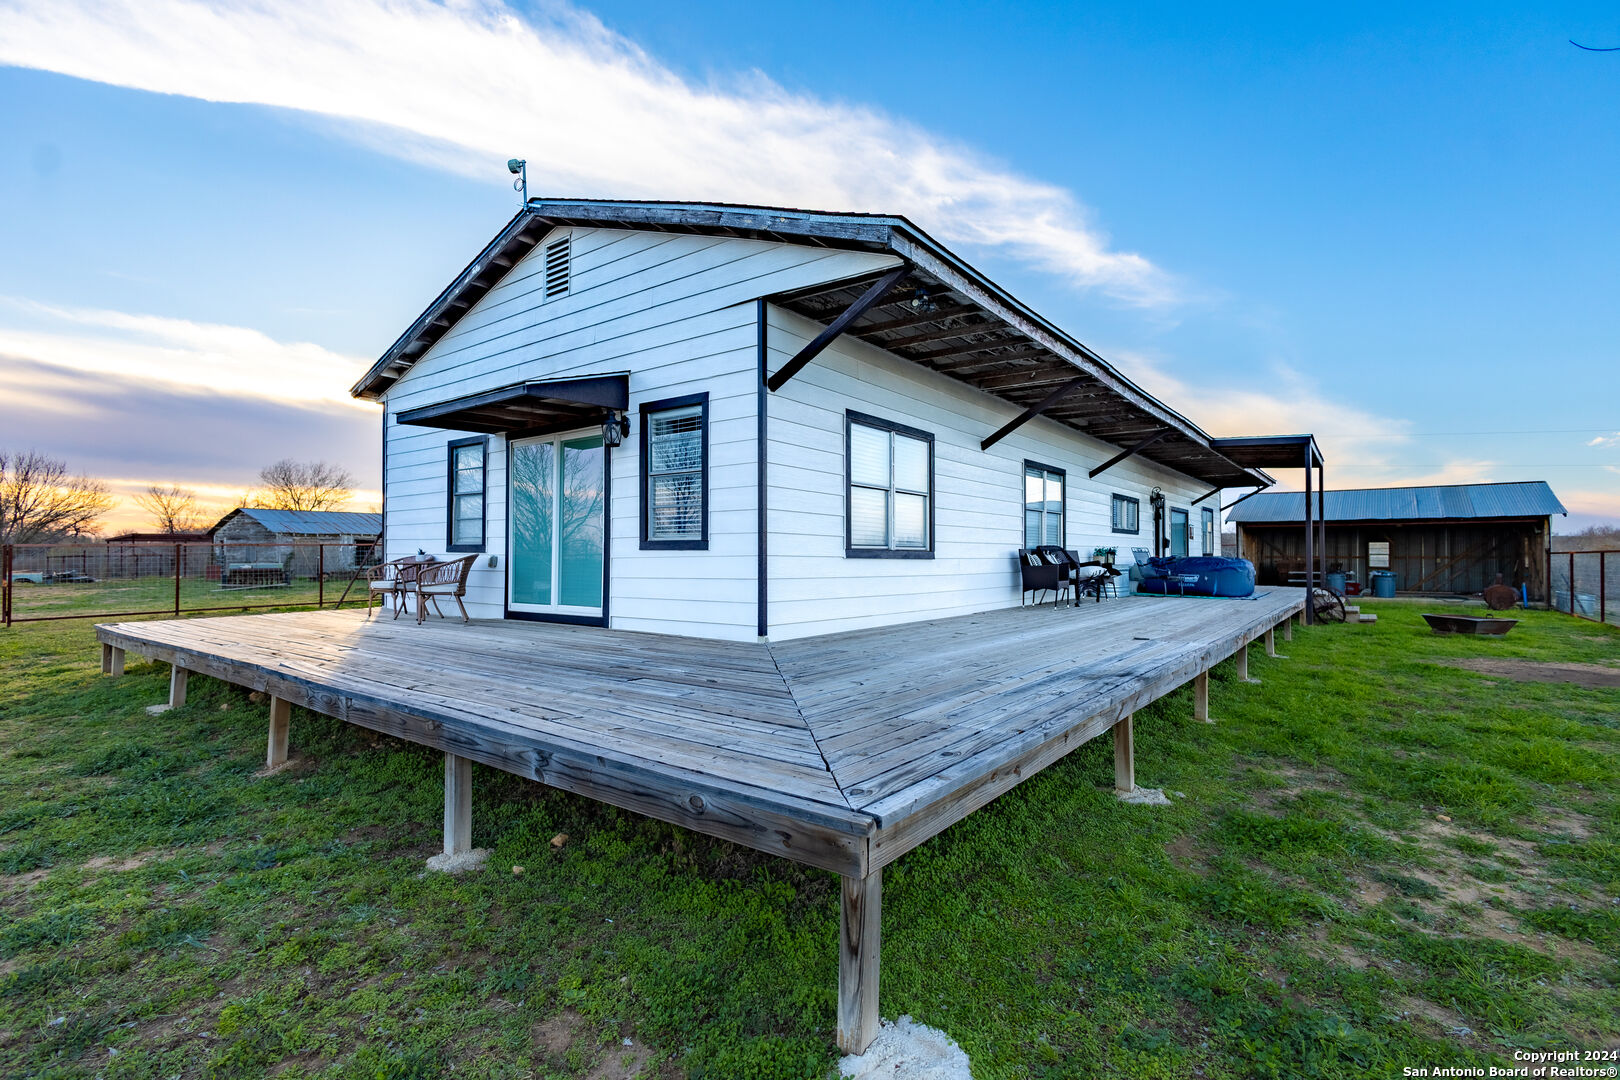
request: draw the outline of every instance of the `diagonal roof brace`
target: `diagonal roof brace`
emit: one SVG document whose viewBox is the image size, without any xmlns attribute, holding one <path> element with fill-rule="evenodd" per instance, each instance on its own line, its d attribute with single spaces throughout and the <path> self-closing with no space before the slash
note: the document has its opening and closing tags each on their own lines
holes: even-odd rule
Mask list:
<svg viewBox="0 0 1620 1080">
<path fill-rule="evenodd" d="M 851 324 L 883 298 L 911 269 L 910 263 L 902 263 L 877 280 L 850 306 L 798 353 L 767 380 L 767 386 L 773 392 L 778 390 L 846 330 Z"/>
<path fill-rule="evenodd" d="M 1163 438 L 1173 432 L 1171 428 L 1163 428 L 1141 440 L 1132 447 L 1121 452 L 1089 472 L 1089 477 L 1093 478 L 1097 476 Z"/>
<path fill-rule="evenodd" d="M 987 450 L 1015 430 L 1053 406 L 1062 398 L 1082 384 L 1090 380 L 1090 375 L 1083 375 L 1070 380 L 1055 389 L 1039 402 L 1027 409 L 981 442 L 981 450 Z"/>
<path fill-rule="evenodd" d="M 1221 507 L 1223 513 L 1228 510 L 1251 497 L 1267 489 L 1267 485 L 1262 485 L 1242 496 L 1232 502 Z"/>
</svg>

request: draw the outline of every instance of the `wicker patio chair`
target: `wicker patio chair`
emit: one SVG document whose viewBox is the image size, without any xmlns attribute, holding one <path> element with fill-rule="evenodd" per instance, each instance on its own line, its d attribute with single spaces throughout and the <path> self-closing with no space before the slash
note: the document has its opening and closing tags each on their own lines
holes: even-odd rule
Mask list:
<svg viewBox="0 0 1620 1080">
<path fill-rule="evenodd" d="M 1019 549 L 1017 556 L 1019 565 L 1022 587 L 1020 601 L 1022 606 L 1024 593 L 1035 593 L 1035 603 L 1039 603 L 1039 593 L 1050 590 L 1054 595 L 1054 607 L 1058 600 L 1067 595 L 1070 585 L 1069 576 L 1063 563 L 1053 560 L 1037 549 Z"/>
<path fill-rule="evenodd" d="M 390 601 L 396 620 L 402 607 L 405 582 L 415 574 L 417 567 L 423 564 L 424 560 L 414 556 L 377 564 L 366 569 L 367 583 L 367 618 L 371 617 L 374 599 L 380 608 L 385 601 Z"/>
<path fill-rule="evenodd" d="M 425 621 L 427 604 L 432 603 L 435 613 L 444 618 L 438 602 L 441 597 L 454 600 L 465 623 L 471 622 L 461 598 L 465 595 L 470 569 L 479 556 L 474 554 L 456 560 L 422 565 L 405 585 L 405 592 L 417 596 L 417 624 Z"/>
</svg>

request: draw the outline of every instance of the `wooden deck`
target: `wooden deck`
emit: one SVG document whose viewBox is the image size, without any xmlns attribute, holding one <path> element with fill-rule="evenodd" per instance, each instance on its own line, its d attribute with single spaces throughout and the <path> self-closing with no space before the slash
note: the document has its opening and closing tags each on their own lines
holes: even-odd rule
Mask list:
<svg viewBox="0 0 1620 1080">
<path fill-rule="evenodd" d="M 732 643 L 533 622 L 409 622 L 331 611 L 98 625 L 107 672 L 121 673 L 125 650 L 174 665 L 170 702 L 183 702 L 187 672 L 211 676 L 272 694 L 269 759 L 273 765 L 288 752 L 288 703 L 443 750 L 447 756 L 446 850 L 467 844 L 465 762 L 469 760 L 844 875 L 844 974 L 840 1000 L 840 1043 L 864 1048 L 876 1019 L 876 940 L 881 867 L 1092 738 L 1114 729 L 1129 767 L 1131 713 L 1189 681 L 1199 681 L 1198 707 L 1207 709 L 1207 671 L 1235 653 L 1246 671 L 1246 646 L 1303 609 L 1304 590 L 1271 588 L 1241 600 L 1131 597 L 1074 607 L 1018 609 L 774 644 Z"/>
</svg>

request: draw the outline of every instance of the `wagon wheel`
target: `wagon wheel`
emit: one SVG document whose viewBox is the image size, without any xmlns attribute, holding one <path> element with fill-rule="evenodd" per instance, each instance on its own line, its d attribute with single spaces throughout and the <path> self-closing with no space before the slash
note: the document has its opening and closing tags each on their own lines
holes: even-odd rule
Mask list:
<svg viewBox="0 0 1620 1080">
<path fill-rule="evenodd" d="M 1347 618 L 1343 597 L 1339 594 L 1331 590 L 1318 588 L 1313 591 L 1314 610 L 1318 621 L 1330 621 L 1345 622 Z"/>
</svg>

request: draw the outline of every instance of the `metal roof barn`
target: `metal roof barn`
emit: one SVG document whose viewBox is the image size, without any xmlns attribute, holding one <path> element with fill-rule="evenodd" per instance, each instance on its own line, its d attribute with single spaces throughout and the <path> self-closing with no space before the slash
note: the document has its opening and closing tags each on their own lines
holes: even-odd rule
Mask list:
<svg viewBox="0 0 1620 1080">
<path fill-rule="evenodd" d="M 1568 513 L 1546 482 L 1540 481 L 1398 488 L 1335 490 L 1326 494 L 1326 515 L 1328 522 L 1496 519 L 1511 518 L 1541 518 Z M 1302 522 L 1304 518 L 1304 494 L 1296 492 L 1267 492 L 1258 494 L 1231 509 L 1227 520 L 1236 523 Z"/>
</svg>

